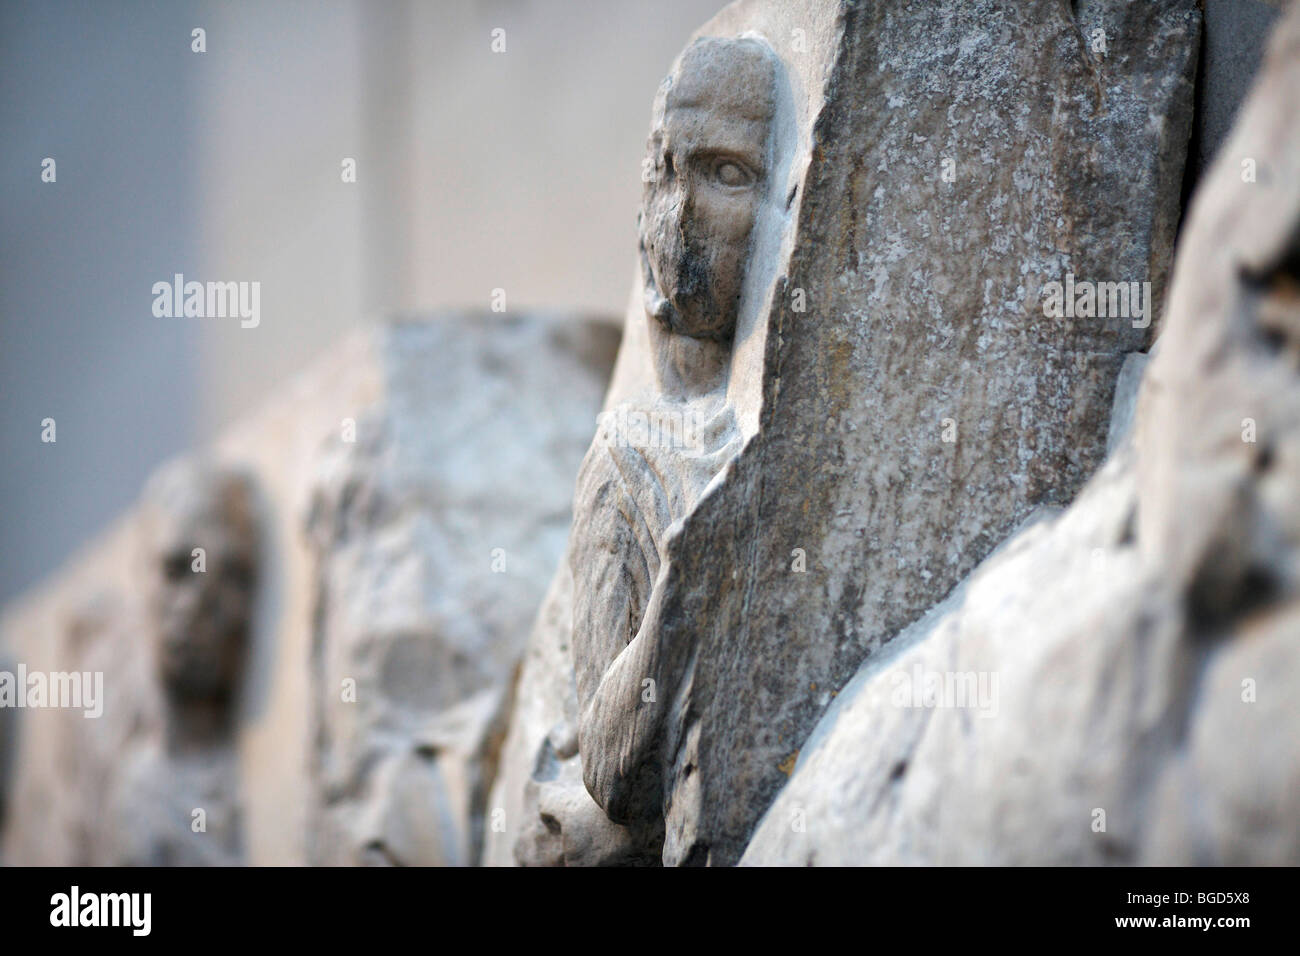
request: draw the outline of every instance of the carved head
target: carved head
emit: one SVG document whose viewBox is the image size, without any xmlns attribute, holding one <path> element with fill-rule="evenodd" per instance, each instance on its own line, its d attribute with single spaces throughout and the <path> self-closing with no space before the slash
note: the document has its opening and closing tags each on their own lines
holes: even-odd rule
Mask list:
<svg viewBox="0 0 1300 956">
<path fill-rule="evenodd" d="M 251 615 L 256 571 L 256 537 L 252 490 L 248 479 L 239 473 L 182 460 L 165 468 L 149 482 L 142 504 L 142 529 L 150 631 L 157 672 L 169 696 L 176 701 L 229 698 L 238 679 Z"/>
<path fill-rule="evenodd" d="M 654 107 L 640 223 L 640 235 L 647 311 L 673 332 L 697 338 L 724 341 L 733 335 L 755 218 L 767 188 L 771 128 L 775 104 L 777 57 L 760 40 L 703 38 L 688 47 L 658 92 Z"/>
</svg>

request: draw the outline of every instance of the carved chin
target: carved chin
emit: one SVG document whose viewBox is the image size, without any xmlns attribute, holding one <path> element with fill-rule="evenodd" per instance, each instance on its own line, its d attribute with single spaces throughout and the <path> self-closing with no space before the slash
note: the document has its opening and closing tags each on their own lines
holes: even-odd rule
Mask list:
<svg viewBox="0 0 1300 956">
<path fill-rule="evenodd" d="M 699 339 L 726 342 L 732 337 L 735 325 L 734 317 L 721 315 L 696 301 L 679 302 L 666 299 L 656 288 L 647 292 L 647 313 L 654 316 L 671 332 Z"/>
</svg>

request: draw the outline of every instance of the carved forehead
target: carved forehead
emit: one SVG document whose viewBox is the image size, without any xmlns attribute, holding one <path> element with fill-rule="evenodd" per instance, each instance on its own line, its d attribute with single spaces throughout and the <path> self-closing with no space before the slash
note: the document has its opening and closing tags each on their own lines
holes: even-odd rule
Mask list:
<svg viewBox="0 0 1300 956">
<path fill-rule="evenodd" d="M 143 524 L 147 543 L 151 548 L 167 550 L 185 542 L 197 532 L 212 540 L 213 546 L 248 547 L 255 536 L 251 488 L 246 475 L 239 472 L 182 460 L 164 468 L 149 483 L 142 498 Z"/>
<path fill-rule="evenodd" d="M 700 109 L 711 113 L 722 112 L 735 118 L 764 123 L 770 121 L 774 110 L 776 65 L 775 56 L 764 43 L 750 38 L 734 39 L 703 38 L 696 41 L 683 52 L 667 82 L 664 92 L 664 106 L 668 111 Z"/>
</svg>

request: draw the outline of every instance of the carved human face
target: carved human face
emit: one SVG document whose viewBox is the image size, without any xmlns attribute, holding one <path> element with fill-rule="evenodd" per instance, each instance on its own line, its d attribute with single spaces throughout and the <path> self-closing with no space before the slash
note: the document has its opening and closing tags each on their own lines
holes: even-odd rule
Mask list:
<svg viewBox="0 0 1300 956">
<path fill-rule="evenodd" d="M 253 536 L 245 486 L 234 479 L 210 480 L 190 469 L 187 475 L 172 475 L 173 486 L 146 505 L 146 556 L 150 585 L 149 607 L 157 672 L 170 696 L 182 699 L 209 699 L 229 696 L 237 680 L 252 609 L 255 564 Z M 203 570 L 197 570 L 195 548 L 203 548 Z"/>
<path fill-rule="evenodd" d="M 674 332 L 697 338 L 726 341 L 734 331 L 755 218 L 767 188 L 769 143 L 775 91 L 775 59 L 769 50 L 757 40 L 701 39 L 688 48 L 656 98 L 641 216 L 641 245 L 647 310 Z"/>
</svg>

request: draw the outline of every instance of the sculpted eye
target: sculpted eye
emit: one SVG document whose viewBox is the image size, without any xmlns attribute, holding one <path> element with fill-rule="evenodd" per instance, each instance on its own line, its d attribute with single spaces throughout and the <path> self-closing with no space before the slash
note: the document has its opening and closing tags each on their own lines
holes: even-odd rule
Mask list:
<svg viewBox="0 0 1300 956">
<path fill-rule="evenodd" d="M 713 174 L 716 181 L 725 187 L 736 188 L 750 185 L 754 180 L 754 174 L 740 162 L 727 158 L 721 158 L 714 163 Z"/>
</svg>

